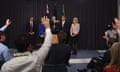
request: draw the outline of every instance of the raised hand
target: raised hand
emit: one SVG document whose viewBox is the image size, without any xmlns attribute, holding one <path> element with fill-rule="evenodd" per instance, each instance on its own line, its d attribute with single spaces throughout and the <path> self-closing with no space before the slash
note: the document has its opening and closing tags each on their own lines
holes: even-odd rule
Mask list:
<svg viewBox="0 0 120 72">
<path fill-rule="evenodd" d="M 49 18 L 48 18 L 44 16 L 43 18 L 42 16 L 41 22 L 42 20 L 42 24 L 43 24 L 45 28 L 50 28 L 50 22 Z"/>
<path fill-rule="evenodd" d="M 12 23 L 11 22 L 10 19 L 6 19 L 5 25 L 8 26 Z"/>
</svg>

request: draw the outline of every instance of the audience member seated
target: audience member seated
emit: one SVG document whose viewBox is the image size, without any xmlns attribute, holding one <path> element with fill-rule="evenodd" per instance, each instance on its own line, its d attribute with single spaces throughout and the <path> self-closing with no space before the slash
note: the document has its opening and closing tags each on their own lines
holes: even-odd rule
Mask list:
<svg viewBox="0 0 120 72">
<path fill-rule="evenodd" d="M 45 64 L 43 68 L 43 71 L 41 72 L 67 72 L 67 65 L 69 65 L 70 51 L 70 47 L 67 45 L 63 43 L 66 38 L 66 33 L 62 32 L 60 32 L 59 31 L 58 36 L 59 43 L 57 44 L 54 43 L 51 48 L 46 59 Z"/>
<path fill-rule="evenodd" d="M 23 56 L 19 56 L 14 58 L 9 61 L 8 61 L 5 63 L 3 65 L 1 69 L 2 72 L 41 72 L 42 64 L 43 64 L 46 57 L 50 48 L 52 41 L 52 36 L 50 28 L 49 19 L 45 17 L 42 17 L 42 24 L 44 24 L 46 31 L 45 30 L 46 35 L 45 36 L 45 40 L 41 48 L 38 50 L 31 53 L 29 52 L 30 50 L 30 42 L 28 37 L 27 36 L 23 36 L 23 35 L 19 37 L 16 41 L 16 46 L 19 52 L 20 53 L 22 54 L 23 52 Z"/>
<path fill-rule="evenodd" d="M 4 32 L 2 32 L 6 30 L 6 29 L 11 23 L 10 19 L 6 19 L 5 25 L 4 26 L 0 28 L 0 69 L 4 62 L 5 62 L 9 60 L 10 60 L 11 57 L 10 56 L 9 50 L 5 42 L 6 38 L 6 36 Z"/>
<path fill-rule="evenodd" d="M 115 43 L 110 50 L 111 55 L 111 59 L 109 64 L 107 64 L 109 65 L 104 68 L 104 72 L 120 72 L 120 43 Z M 113 25 L 117 32 L 120 39 L 120 20 L 117 18 L 114 19 L 114 24 Z"/>
<path fill-rule="evenodd" d="M 4 62 L 5 62 L 9 60 L 10 60 L 11 57 L 10 56 L 9 50 L 5 43 L 6 38 L 5 33 L 0 31 L 0 69 Z"/>
<path fill-rule="evenodd" d="M 92 72 L 97 72 L 95 71 L 99 72 L 103 72 L 103 68 L 108 64 L 109 64 L 111 57 L 110 53 L 110 49 L 113 44 L 116 42 L 112 37 L 110 40 L 109 38 L 109 41 L 107 45 L 109 46 L 107 47 L 110 47 L 110 48 L 108 48 L 109 49 L 105 52 L 103 57 L 93 57 L 89 64 L 87 66 L 88 69 L 91 69 Z M 79 72 L 80 72 L 80 71 L 79 70 Z"/>
<path fill-rule="evenodd" d="M 114 43 L 110 50 L 111 55 L 111 59 L 109 64 L 105 67 L 104 72 L 120 72 L 120 43 Z"/>
<path fill-rule="evenodd" d="M 118 42 L 119 41 L 118 34 L 116 30 L 116 26 L 114 25 L 116 25 L 116 21 L 120 21 L 116 18 L 115 17 L 112 23 L 112 25 L 108 25 L 107 31 L 105 31 L 105 35 L 103 37 L 106 41 L 108 47 L 109 45 L 108 44 L 110 38 L 111 38 L 117 41 L 115 42 Z M 110 48 L 111 47 L 109 47 L 109 48 Z"/>
<path fill-rule="evenodd" d="M 111 55 L 110 50 L 111 52 L 111 47 L 116 41 L 116 39 L 114 38 L 109 38 L 108 43 L 107 41 L 108 50 L 105 52 L 103 57 L 101 58 L 96 57 L 92 58 L 92 59 L 88 65 L 87 64 L 88 69 L 91 69 L 92 71 L 93 72 L 97 72 L 95 71 L 99 72 L 103 72 L 104 67 L 109 64 L 109 63 L 111 59 Z M 116 18 L 115 17 L 113 26 L 116 31 L 117 32 L 119 37 L 120 37 L 120 30 L 119 32 L 120 28 L 119 30 L 120 26 L 120 24 L 118 19 Z M 79 72 L 83 70 L 78 70 Z"/>
<path fill-rule="evenodd" d="M 110 50 L 113 44 L 117 41 L 116 40 L 112 38 L 110 38 L 108 43 L 108 47 L 110 47 L 110 49 L 107 50 L 104 54 L 103 59 L 102 57 L 103 64 L 102 62 L 103 67 L 104 67 L 109 64 L 111 57 Z"/>
</svg>

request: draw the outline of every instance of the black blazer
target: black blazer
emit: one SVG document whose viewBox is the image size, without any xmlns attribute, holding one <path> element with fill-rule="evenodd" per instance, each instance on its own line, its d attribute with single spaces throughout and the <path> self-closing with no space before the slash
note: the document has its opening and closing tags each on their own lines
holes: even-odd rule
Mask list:
<svg viewBox="0 0 120 72">
<path fill-rule="evenodd" d="M 60 23 L 60 30 L 64 31 L 65 33 L 69 34 L 70 26 L 68 22 L 65 22 L 64 27 L 62 27 L 62 20 Z"/>
<path fill-rule="evenodd" d="M 36 23 L 34 21 L 33 24 L 33 32 L 36 34 L 34 34 L 35 36 L 38 32 L 38 27 Z M 27 35 L 30 31 L 30 23 L 27 23 L 26 25 L 26 29 Z"/>
<path fill-rule="evenodd" d="M 52 34 L 58 34 L 59 31 L 60 33 L 60 27 L 59 23 L 55 23 L 55 29 L 54 27 L 54 23 L 52 22 L 50 22 L 50 26 L 51 28 Z"/>
<path fill-rule="evenodd" d="M 61 44 L 52 45 L 49 52 L 47 58 L 46 56 L 45 65 L 43 68 L 43 72 L 66 72 L 67 70 L 66 66 L 70 63 L 67 62 L 69 62 L 70 56 L 70 47 L 68 45 L 60 43 Z"/>
</svg>

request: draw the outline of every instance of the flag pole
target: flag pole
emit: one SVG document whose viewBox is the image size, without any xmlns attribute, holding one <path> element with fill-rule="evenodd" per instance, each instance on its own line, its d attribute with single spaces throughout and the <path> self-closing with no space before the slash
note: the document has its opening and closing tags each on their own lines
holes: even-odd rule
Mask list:
<svg viewBox="0 0 120 72">
<path fill-rule="evenodd" d="M 65 17 L 65 12 L 64 3 L 62 6 L 62 15 L 64 15 Z"/>
</svg>

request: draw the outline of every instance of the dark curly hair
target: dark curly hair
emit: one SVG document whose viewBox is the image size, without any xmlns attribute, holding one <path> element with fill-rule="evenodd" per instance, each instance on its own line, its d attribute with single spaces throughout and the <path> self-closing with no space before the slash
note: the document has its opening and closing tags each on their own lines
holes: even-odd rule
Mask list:
<svg viewBox="0 0 120 72">
<path fill-rule="evenodd" d="M 27 49 L 30 44 L 30 40 L 28 36 L 23 34 L 23 35 L 18 36 L 18 37 L 15 41 L 16 49 L 17 47 L 18 52 L 23 52 L 27 51 Z"/>
</svg>

